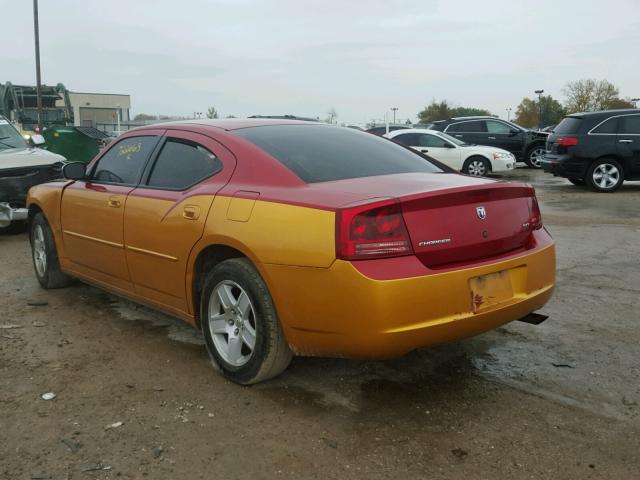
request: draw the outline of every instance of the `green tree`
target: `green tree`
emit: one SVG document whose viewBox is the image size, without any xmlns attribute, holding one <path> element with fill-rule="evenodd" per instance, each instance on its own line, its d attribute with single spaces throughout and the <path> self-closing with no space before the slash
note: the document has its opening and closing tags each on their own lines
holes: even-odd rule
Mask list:
<svg viewBox="0 0 640 480">
<path fill-rule="evenodd" d="M 556 124 L 562 119 L 565 114 L 564 108 L 559 102 L 549 95 L 541 97 L 540 102 L 527 97 L 523 98 L 516 110 L 514 122 L 524 127 L 530 128 L 540 126 L 546 126 Z M 542 109 L 542 116 L 540 119 L 540 112 Z"/>
<path fill-rule="evenodd" d="M 211 119 L 215 119 L 219 118 L 217 110 L 216 111 L 215 107 L 211 106 L 212 107 L 209 107 L 206 113 L 207 118 Z"/>
<path fill-rule="evenodd" d="M 438 102 L 434 98 L 431 103 L 424 108 L 418 115 L 420 123 L 429 123 L 438 120 L 443 120 L 457 116 L 465 116 L 488 115 L 492 114 L 488 111 L 489 110 L 471 107 L 453 107 L 446 99 Z"/>
<path fill-rule="evenodd" d="M 618 88 L 614 85 L 606 80 L 586 79 L 570 82 L 565 87 L 563 91 L 567 99 L 565 103 L 565 107 L 568 113 L 572 113 L 584 111 L 596 111 L 609 109 L 611 105 L 620 100 Z"/>
<path fill-rule="evenodd" d="M 610 100 L 607 109 L 628 109 L 635 108 L 634 103 L 628 98 L 623 99 L 621 98 L 615 98 Z"/>
</svg>

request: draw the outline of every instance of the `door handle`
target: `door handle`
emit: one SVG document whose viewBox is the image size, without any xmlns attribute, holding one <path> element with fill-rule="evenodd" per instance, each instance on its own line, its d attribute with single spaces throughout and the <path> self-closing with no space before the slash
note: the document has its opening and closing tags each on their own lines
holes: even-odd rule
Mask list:
<svg viewBox="0 0 640 480">
<path fill-rule="evenodd" d="M 457 135 L 454 136 L 460 138 L 463 136 L 459 134 Z"/>
<path fill-rule="evenodd" d="M 495 137 L 489 136 L 488 139 L 494 140 L 497 138 Z"/>
<path fill-rule="evenodd" d="M 620 138 L 619 143 L 633 143 L 633 140 L 629 139 L 621 139 Z"/>
<path fill-rule="evenodd" d="M 194 206 L 188 205 L 190 206 L 185 206 L 183 210 L 183 217 L 190 220 L 195 220 L 199 218 L 200 213 L 200 209 L 198 206 Z"/>
<path fill-rule="evenodd" d="M 420 148 L 419 151 L 423 153 L 428 153 L 429 150 L 425 148 Z"/>
<path fill-rule="evenodd" d="M 121 206 L 121 202 L 118 196 L 110 196 L 108 200 L 108 204 L 109 206 L 114 208 L 118 208 Z"/>
</svg>

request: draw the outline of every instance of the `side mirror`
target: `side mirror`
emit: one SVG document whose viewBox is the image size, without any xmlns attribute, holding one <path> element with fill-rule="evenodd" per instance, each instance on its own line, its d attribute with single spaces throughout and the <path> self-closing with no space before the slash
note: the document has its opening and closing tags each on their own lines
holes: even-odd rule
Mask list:
<svg viewBox="0 0 640 480">
<path fill-rule="evenodd" d="M 521 131 L 516 129 L 511 129 L 510 132 L 510 136 L 514 136 L 520 133 L 521 133 Z"/>
<path fill-rule="evenodd" d="M 86 178 L 86 165 L 81 162 L 72 162 L 64 165 L 62 171 L 64 178 L 70 180 L 82 180 Z"/>
<path fill-rule="evenodd" d="M 45 144 L 45 140 L 43 136 L 39 134 L 32 134 L 29 139 L 29 143 L 33 146 L 40 146 Z"/>
</svg>

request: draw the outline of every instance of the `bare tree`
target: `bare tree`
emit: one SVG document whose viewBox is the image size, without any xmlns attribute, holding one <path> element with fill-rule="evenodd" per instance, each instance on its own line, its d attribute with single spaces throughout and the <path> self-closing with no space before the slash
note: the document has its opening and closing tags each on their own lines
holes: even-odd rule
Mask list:
<svg viewBox="0 0 640 480">
<path fill-rule="evenodd" d="M 338 116 L 338 114 L 335 109 L 336 108 L 331 108 L 327 111 L 327 115 L 326 122 L 332 124 L 335 122 Z"/>
<path fill-rule="evenodd" d="M 212 119 L 217 119 L 218 117 L 218 113 L 214 106 L 210 106 L 212 107 L 209 107 L 206 113 L 207 118 Z"/>
<path fill-rule="evenodd" d="M 564 87 L 564 93 L 567 98 L 565 105 L 568 113 L 584 111 L 596 111 L 609 109 L 612 103 L 618 99 L 619 91 L 617 87 L 606 80 L 586 79 L 570 82 Z"/>
</svg>

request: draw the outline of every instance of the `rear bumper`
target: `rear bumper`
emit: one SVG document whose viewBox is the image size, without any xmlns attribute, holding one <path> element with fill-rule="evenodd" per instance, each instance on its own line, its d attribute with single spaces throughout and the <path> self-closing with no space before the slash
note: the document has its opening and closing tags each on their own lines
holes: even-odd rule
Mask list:
<svg viewBox="0 0 640 480">
<path fill-rule="evenodd" d="M 410 278 L 378 279 L 365 275 L 352 262 L 336 261 L 327 269 L 262 264 L 261 269 L 269 287 L 290 345 L 297 354 L 306 355 L 364 358 L 383 358 L 401 355 L 417 348 L 447 342 L 481 333 L 525 316 L 543 306 L 551 297 L 555 282 L 555 247 L 546 230 L 535 231 L 537 246 L 526 253 L 503 260 L 464 269 L 436 272 L 421 266 L 411 266 L 410 271 L 417 272 L 420 267 L 424 273 Z M 493 306 L 475 308 L 470 281 L 475 278 L 497 272 L 507 272 L 513 289 L 513 296 Z M 411 261 L 419 262 L 415 256 L 384 260 L 390 264 L 396 262 L 399 268 L 406 268 Z"/>
<path fill-rule="evenodd" d="M 28 217 L 28 208 L 16 208 L 11 206 L 7 203 L 0 203 L 0 228 L 9 226 L 12 222 L 17 221 L 26 220 Z"/>
<path fill-rule="evenodd" d="M 576 159 L 573 157 L 566 155 L 546 155 L 540 160 L 541 168 L 546 172 L 558 176 L 570 178 L 585 178 L 587 167 L 587 163 Z"/>
</svg>

